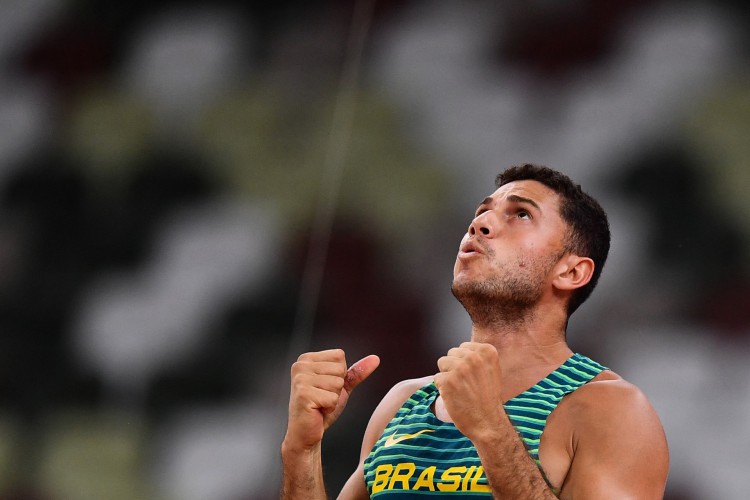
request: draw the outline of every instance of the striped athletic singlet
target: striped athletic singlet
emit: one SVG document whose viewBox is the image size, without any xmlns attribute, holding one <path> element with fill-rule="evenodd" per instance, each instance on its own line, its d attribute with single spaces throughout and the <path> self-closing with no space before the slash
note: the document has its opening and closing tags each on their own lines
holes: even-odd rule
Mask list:
<svg viewBox="0 0 750 500">
<path fill-rule="evenodd" d="M 365 481 L 371 498 L 386 496 L 390 499 L 417 498 L 444 493 L 463 496 L 491 496 L 490 489 L 475 447 L 452 423 L 441 422 L 430 409 L 438 394 L 436 386 L 431 383 L 416 391 L 402 406 L 388 425 L 364 463 Z M 583 355 L 574 354 L 562 365 L 531 388 L 505 403 L 504 407 L 513 425 L 522 438 L 531 457 L 541 469 L 538 453 L 540 440 L 548 417 L 564 396 L 576 390 L 606 368 Z"/>
</svg>

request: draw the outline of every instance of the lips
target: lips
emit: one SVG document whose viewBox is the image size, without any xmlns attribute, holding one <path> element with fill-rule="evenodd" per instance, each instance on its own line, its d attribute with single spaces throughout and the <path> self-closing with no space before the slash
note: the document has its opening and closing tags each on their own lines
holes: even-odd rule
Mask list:
<svg viewBox="0 0 750 500">
<path fill-rule="evenodd" d="M 481 246 L 473 240 L 469 240 L 461 246 L 460 251 L 463 254 L 483 254 L 484 252 Z"/>
</svg>

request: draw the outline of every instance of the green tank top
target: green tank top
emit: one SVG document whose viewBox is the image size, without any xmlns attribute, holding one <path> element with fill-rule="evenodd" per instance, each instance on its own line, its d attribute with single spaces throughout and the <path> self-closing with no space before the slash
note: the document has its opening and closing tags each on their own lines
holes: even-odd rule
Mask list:
<svg viewBox="0 0 750 500">
<path fill-rule="evenodd" d="M 427 495 L 446 494 L 491 497 L 490 489 L 475 447 L 452 423 L 443 422 L 436 417 L 431 408 L 439 393 L 433 382 L 419 389 L 406 401 L 386 427 L 364 463 L 365 482 L 371 498 L 386 496 L 390 499 L 423 498 Z M 576 390 L 606 368 L 583 355 L 574 354 L 552 373 L 532 387 L 504 404 L 505 411 L 525 444 L 530 456 L 541 469 L 538 453 L 540 440 L 548 417 L 564 396 Z"/>
</svg>

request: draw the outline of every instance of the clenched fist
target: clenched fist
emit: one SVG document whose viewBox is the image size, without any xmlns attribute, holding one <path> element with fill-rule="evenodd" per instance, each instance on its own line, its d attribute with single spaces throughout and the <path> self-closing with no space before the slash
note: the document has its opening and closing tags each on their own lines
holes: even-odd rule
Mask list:
<svg viewBox="0 0 750 500">
<path fill-rule="evenodd" d="M 291 386 L 288 427 L 285 439 L 286 445 L 294 449 L 302 450 L 314 448 L 322 441 L 323 433 L 338 417 L 345 407 L 351 392 L 377 368 L 380 362 L 378 356 L 370 355 L 360 360 L 347 369 L 344 350 L 339 349 L 329 350 L 302 354 L 293 365 L 291 371 Z"/>
<path fill-rule="evenodd" d="M 494 346 L 485 343 L 465 342 L 458 347 L 450 349 L 447 354 L 438 360 L 439 373 L 435 376 L 434 380 L 442 398 L 447 412 L 458 429 L 469 438 L 495 426 L 503 411 L 501 393 L 502 383 L 499 356 Z"/>
</svg>

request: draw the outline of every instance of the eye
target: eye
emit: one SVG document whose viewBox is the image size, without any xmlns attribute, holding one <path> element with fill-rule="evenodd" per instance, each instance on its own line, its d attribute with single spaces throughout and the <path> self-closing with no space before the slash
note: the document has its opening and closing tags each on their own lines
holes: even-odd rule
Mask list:
<svg viewBox="0 0 750 500">
<path fill-rule="evenodd" d="M 519 209 L 516 214 L 519 219 L 522 219 L 529 220 L 532 218 L 530 213 L 526 210 L 522 209 Z"/>
</svg>

